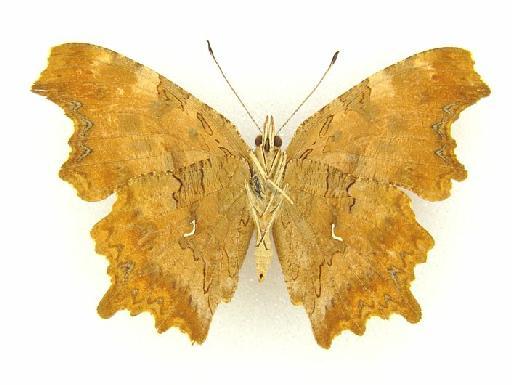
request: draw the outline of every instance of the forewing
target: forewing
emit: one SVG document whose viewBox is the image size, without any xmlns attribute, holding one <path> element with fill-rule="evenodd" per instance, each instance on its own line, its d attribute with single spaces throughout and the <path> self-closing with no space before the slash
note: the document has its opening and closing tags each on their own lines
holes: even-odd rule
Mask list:
<svg viewBox="0 0 512 385">
<path fill-rule="evenodd" d="M 330 347 L 333 338 L 343 330 L 350 330 L 361 335 L 365 329 L 366 320 L 373 315 L 387 318 L 392 313 L 399 313 L 411 322 L 417 322 L 421 316 L 420 307 L 409 290 L 415 264 L 424 261 L 427 252 L 433 245 L 432 237 L 416 222 L 408 196 L 396 188 L 382 183 L 356 178 L 332 167 L 308 160 L 293 160 L 288 163 L 284 182 L 294 187 L 288 192 L 294 204 L 286 202 L 273 227 L 273 234 L 279 258 L 292 303 L 304 305 L 310 319 L 317 342 L 324 347 Z"/>
<path fill-rule="evenodd" d="M 455 143 L 450 134 L 450 127 L 462 110 L 490 92 L 473 68 L 473 61 L 469 52 L 459 48 L 440 48 L 423 52 L 410 57 L 377 73 L 334 100 L 303 123 L 297 130 L 287 150 L 288 159 L 309 159 L 329 165 L 352 175 L 377 181 L 402 186 L 429 200 L 445 199 L 450 193 L 451 179 L 464 180 L 467 173 L 454 154 Z"/>
<path fill-rule="evenodd" d="M 199 162 L 179 170 L 147 175 L 132 179 L 128 184 L 118 190 L 118 196 L 111 213 L 93 228 L 92 235 L 96 242 L 96 252 L 106 255 L 110 263 L 109 269 L 112 285 L 99 304 L 98 311 L 101 316 L 108 318 L 120 309 L 127 309 L 134 315 L 147 310 L 154 316 L 157 329 L 161 332 L 175 325 L 189 335 L 192 341 L 201 343 L 206 337 L 212 316 L 220 301 L 229 301 L 237 285 L 239 269 L 247 250 L 253 227 L 248 210 L 244 183 L 249 177 L 248 167 L 236 158 L 228 156 Z"/>
<path fill-rule="evenodd" d="M 100 200 L 111 194 L 117 187 L 125 185 L 129 179 L 153 171 L 175 170 L 208 158 L 230 154 L 246 157 L 248 148 L 234 126 L 218 113 L 170 81 L 144 66 L 108 49 L 88 44 L 65 44 L 53 48 L 46 69 L 32 88 L 34 92 L 44 95 L 64 109 L 65 113 L 73 120 L 75 129 L 69 142 L 72 150 L 69 158 L 62 167 L 59 175 L 76 188 L 80 197 L 86 200 Z"/>
</svg>

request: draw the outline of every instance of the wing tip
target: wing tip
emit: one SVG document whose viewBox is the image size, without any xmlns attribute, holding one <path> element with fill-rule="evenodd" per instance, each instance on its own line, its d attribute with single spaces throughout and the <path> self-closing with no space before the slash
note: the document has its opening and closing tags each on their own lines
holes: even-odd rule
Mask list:
<svg viewBox="0 0 512 385">
<path fill-rule="evenodd" d="M 476 63 L 472 51 L 465 51 L 468 53 L 471 64 L 471 69 L 475 78 L 476 92 L 477 97 L 472 104 L 476 103 L 480 99 L 488 96 L 491 94 L 491 90 L 489 86 L 485 83 L 480 74 L 475 68 Z"/>
<path fill-rule="evenodd" d="M 46 90 L 45 88 L 41 86 L 40 80 L 42 76 L 42 72 L 41 74 L 38 79 L 38 80 L 35 81 L 30 88 L 30 91 L 37 94 L 44 96 L 46 95 Z"/>
</svg>

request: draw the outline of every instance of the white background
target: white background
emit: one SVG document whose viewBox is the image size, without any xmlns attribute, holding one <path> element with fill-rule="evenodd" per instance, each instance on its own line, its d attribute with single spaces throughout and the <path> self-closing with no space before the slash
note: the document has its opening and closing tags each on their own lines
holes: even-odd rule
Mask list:
<svg viewBox="0 0 512 385">
<path fill-rule="evenodd" d="M 510 189 L 511 146 L 510 15 L 501 2 L 409 1 L 342 1 L 274 2 L 168 1 L 160 3 L 145 0 L 136 2 L 78 1 L 6 2 L 1 8 L 1 160 L 2 174 L 0 223 L 2 240 L 1 259 L 0 384 L 78 384 L 113 383 L 135 384 L 334 383 L 359 384 L 510 383 L 511 310 Z M 316 346 L 304 309 L 291 306 L 276 260 L 265 283 L 259 286 L 255 280 L 253 248 L 248 253 L 233 302 L 219 306 L 205 344 L 192 346 L 187 337 L 174 329 L 158 335 L 148 314 L 132 317 L 123 311 L 106 321 L 96 315 L 96 305 L 108 286 L 105 258 L 95 254 L 89 231 L 93 224 L 108 213 L 114 197 L 99 203 L 82 202 L 69 185 L 58 179 L 57 171 L 67 156 L 71 123 L 58 107 L 28 90 L 45 66 L 50 47 L 65 42 L 90 42 L 114 49 L 160 72 L 224 114 L 239 127 L 245 139 L 252 142 L 256 132 L 220 76 L 208 54 L 204 41 L 210 38 L 217 55 L 236 88 L 260 122 L 270 112 L 282 123 L 319 77 L 336 49 L 342 50 L 338 62 L 317 93 L 298 114 L 284 134 L 287 140 L 301 121 L 336 96 L 374 72 L 419 51 L 438 46 L 460 46 L 472 50 L 478 70 L 492 90 L 492 95 L 465 111 L 454 126 L 458 157 L 470 172 L 467 181 L 454 184 L 451 199 L 435 203 L 413 200 L 418 220 L 437 240 L 426 264 L 418 265 L 412 290 L 423 308 L 423 321 L 414 325 L 395 315 L 389 320 L 371 319 L 362 338 L 347 332 L 336 338 L 330 351 Z"/>
</svg>

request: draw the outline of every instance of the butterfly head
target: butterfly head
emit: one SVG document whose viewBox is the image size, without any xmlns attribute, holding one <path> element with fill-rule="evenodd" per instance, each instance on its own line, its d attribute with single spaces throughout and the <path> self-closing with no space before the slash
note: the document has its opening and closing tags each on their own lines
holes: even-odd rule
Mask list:
<svg viewBox="0 0 512 385">
<path fill-rule="evenodd" d="M 255 143 L 256 147 L 262 146 L 263 151 L 270 152 L 274 148 L 280 149 L 282 145 L 282 138 L 276 134 L 275 126 L 274 124 L 274 120 L 272 116 L 266 116 L 263 128 L 263 133 L 255 138 Z"/>
</svg>

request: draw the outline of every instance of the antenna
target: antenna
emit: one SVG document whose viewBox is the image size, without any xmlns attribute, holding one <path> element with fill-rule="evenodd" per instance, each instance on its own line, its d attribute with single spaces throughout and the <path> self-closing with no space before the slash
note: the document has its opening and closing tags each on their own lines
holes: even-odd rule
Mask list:
<svg viewBox="0 0 512 385">
<path fill-rule="evenodd" d="M 246 106 L 237 93 L 227 78 L 225 74 L 217 60 L 213 52 L 213 50 L 210 44 L 209 40 L 207 40 L 208 50 L 214 61 L 221 73 L 224 79 L 246 112 L 254 124 L 258 129 L 261 133 L 263 131 L 262 130 L 258 125 Z"/>
<path fill-rule="evenodd" d="M 293 112 L 289 117 L 281 126 L 277 131 L 276 136 L 290 120 L 305 103 L 311 96 L 316 90 L 324 79 L 331 68 L 335 63 L 338 55 L 340 51 L 336 51 L 334 54 L 328 67 L 325 71 L 320 79 L 317 83 L 312 90 L 299 105 Z"/>
</svg>

